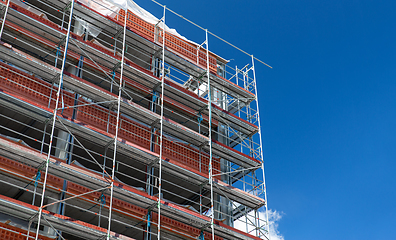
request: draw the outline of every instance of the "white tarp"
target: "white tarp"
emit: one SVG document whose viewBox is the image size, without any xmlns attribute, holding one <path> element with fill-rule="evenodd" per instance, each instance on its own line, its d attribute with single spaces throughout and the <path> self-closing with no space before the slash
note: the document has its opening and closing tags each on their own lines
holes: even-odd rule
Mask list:
<svg viewBox="0 0 396 240">
<path fill-rule="evenodd" d="M 158 23 L 160 24 L 157 25 L 161 28 L 163 28 L 163 22 L 161 22 L 159 23 L 159 19 L 157 18 L 149 12 L 142 8 L 133 1 L 129 0 L 127 0 L 128 4 L 128 8 L 131 12 L 135 14 L 147 22 L 148 22 L 154 25 Z M 195 43 L 189 40 L 183 36 L 181 35 L 174 29 L 169 28 L 166 24 L 165 26 L 165 31 L 170 33 L 183 39 L 190 42 Z M 115 0 L 111 0 L 109 1 L 113 1 Z"/>
<path fill-rule="evenodd" d="M 85 5 L 106 16 L 109 16 L 114 18 L 120 9 L 128 9 L 133 13 L 147 22 L 154 25 L 158 24 L 159 27 L 163 28 L 163 23 L 157 18 L 149 12 L 142 8 L 133 1 L 131 0 L 79 0 L 77 1 Z M 165 25 L 165 31 L 192 43 L 197 44 L 180 35 L 175 29 L 172 29 Z M 84 22 L 83 25 L 87 26 L 87 23 Z"/>
<path fill-rule="evenodd" d="M 78 2 L 82 3 L 88 7 L 93 9 L 103 15 L 112 17 L 114 18 L 117 14 L 121 8 L 126 9 L 117 3 L 120 2 L 125 2 L 125 0 L 112 0 L 108 1 L 100 0 L 78 0 Z"/>
</svg>

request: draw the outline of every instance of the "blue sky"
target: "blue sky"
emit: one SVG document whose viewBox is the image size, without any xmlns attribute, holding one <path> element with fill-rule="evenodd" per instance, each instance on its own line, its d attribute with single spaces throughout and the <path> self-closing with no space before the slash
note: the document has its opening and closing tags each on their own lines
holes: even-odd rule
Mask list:
<svg viewBox="0 0 396 240">
<path fill-rule="evenodd" d="M 264 142 L 266 175 L 269 208 L 283 213 L 278 230 L 285 240 L 297 239 L 394 239 L 396 235 L 395 219 L 396 213 L 395 201 L 396 143 L 396 1 L 361 1 L 357 0 L 331 1 L 287 1 L 283 0 L 273 1 L 218 1 L 210 0 L 194 1 L 160 0 L 163 4 L 272 65 L 273 69 L 257 65 L 257 72 Z M 138 4 L 160 17 L 161 10 L 148 0 L 136 0 Z M 176 27 L 182 34 L 194 39 L 195 35 L 181 23 L 174 23 L 171 27 Z"/>
</svg>

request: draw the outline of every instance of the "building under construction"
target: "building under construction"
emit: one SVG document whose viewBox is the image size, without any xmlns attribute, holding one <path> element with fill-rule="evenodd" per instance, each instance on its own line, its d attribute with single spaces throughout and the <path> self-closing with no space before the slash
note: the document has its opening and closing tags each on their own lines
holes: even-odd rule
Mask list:
<svg viewBox="0 0 396 240">
<path fill-rule="evenodd" d="M 259 60 L 242 52 L 247 61 L 239 67 L 231 67 L 229 61 L 215 53 L 216 49 L 209 48 L 212 38 L 219 42 L 219 37 L 193 23 L 201 42 L 188 39 L 169 27 L 167 16 L 181 16 L 156 2 L 152 3 L 164 15 L 156 17 L 129 0 L 0 0 L 0 201 L 0 239 L 67 239 L 71 240 L 100 239 L 198 239 L 202 240 L 269 239 L 269 231 L 255 67 Z"/>
</svg>

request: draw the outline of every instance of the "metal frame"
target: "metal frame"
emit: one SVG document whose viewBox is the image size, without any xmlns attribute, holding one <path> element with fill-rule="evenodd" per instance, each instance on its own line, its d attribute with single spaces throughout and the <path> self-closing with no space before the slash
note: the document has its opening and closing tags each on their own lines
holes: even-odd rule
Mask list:
<svg viewBox="0 0 396 240">
<path fill-rule="evenodd" d="M 157 236 L 159 240 L 161 236 L 161 212 L 162 184 L 162 165 L 163 143 L 163 132 L 164 110 L 164 95 L 165 87 L 164 89 L 165 81 L 165 46 L 166 36 L 165 23 L 166 7 L 164 4 L 163 9 L 163 16 L 161 20 L 163 24 L 162 37 L 162 56 L 161 79 L 161 89 L 160 104 L 161 109 L 160 124 L 160 141 L 159 148 L 160 146 L 159 155 L 159 173 L 158 182 L 159 180 L 158 187 L 158 206 L 157 204 L 158 211 L 158 215 Z"/>
<path fill-rule="evenodd" d="M 66 61 L 68 47 L 71 27 L 71 23 L 73 14 L 74 6 L 74 1 L 72 1 L 71 6 L 69 19 L 67 35 L 65 43 L 65 50 L 63 59 L 62 64 L 61 75 L 60 73 L 59 83 L 55 107 L 53 111 L 53 116 L 51 134 L 49 148 L 45 165 L 45 174 L 43 188 L 42 192 L 41 201 L 38 214 L 38 220 L 36 232 L 36 240 L 38 239 L 39 235 L 40 224 L 41 224 L 42 213 L 44 202 L 45 193 L 47 180 L 49 164 L 49 160 L 51 156 L 51 148 L 52 146 L 55 129 L 55 124 L 57 116 L 58 106 L 60 100 L 62 87 L 63 77 L 63 73 L 65 69 L 65 65 Z M 9 5 L 10 0 L 9 0 L 8 5 Z M 4 20 L 3 23 L 5 22 Z"/>
<path fill-rule="evenodd" d="M 157 227 L 157 234 L 147 231 L 147 239 L 151 239 L 151 235 L 159 238 L 167 238 L 166 234 L 162 234 L 161 215 L 168 216 L 167 208 L 163 203 L 163 194 L 174 194 L 163 188 L 163 184 L 176 184 L 163 178 L 163 170 L 169 171 L 169 164 L 163 161 L 164 151 L 169 151 L 163 142 L 171 136 L 183 137 L 183 125 L 198 125 L 198 134 L 193 130 L 185 135 L 183 141 L 195 136 L 191 141 L 200 149 L 199 171 L 201 171 L 201 152 L 207 152 L 209 161 L 207 179 L 196 177 L 199 190 L 195 193 L 199 200 L 192 200 L 180 195 L 176 197 L 199 205 L 199 213 L 204 216 L 203 202 L 209 202 L 206 212 L 210 212 L 210 222 L 201 224 L 201 236 L 209 226 L 213 240 L 217 233 L 224 230 L 215 225 L 215 204 L 227 208 L 232 207 L 233 216 L 221 213 L 234 221 L 241 216 L 246 216 L 246 227 L 248 231 L 248 216 L 253 210 L 256 236 L 269 238 L 268 213 L 264 169 L 264 161 L 255 67 L 255 61 L 263 62 L 251 55 L 252 67 L 247 65 L 241 69 L 235 68 L 235 74 L 227 79 L 237 84 L 220 87 L 223 80 L 210 72 L 209 34 L 216 38 L 229 43 L 203 28 L 193 23 L 205 32 L 205 41 L 197 47 L 196 65 L 200 62 L 198 51 L 205 45 L 206 65 L 204 69 L 197 67 L 173 53 L 166 46 L 165 16 L 167 11 L 177 14 L 165 6 L 158 3 L 163 9 L 163 17 L 159 20 L 163 25 L 161 46 L 153 45 L 157 52 L 162 49 L 160 80 L 154 78 L 126 62 L 126 57 L 132 54 L 126 50 L 134 47 L 130 45 L 131 31 L 126 28 L 129 16 L 126 10 L 123 26 L 121 63 L 113 68 L 112 77 L 100 61 L 100 57 L 90 45 L 70 37 L 74 7 L 74 0 L 70 5 L 67 33 L 64 39 L 65 44 L 61 69 L 58 74 L 59 80 L 55 106 L 52 114 L 49 144 L 45 144 L 47 133 L 47 123 L 44 128 L 41 149 L 48 148 L 42 190 L 40 205 L 37 216 L 38 220 L 36 235 L 37 240 L 42 218 L 42 211 L 45 207 L 76 198 L 92 192 L 97 192 L 109 189 L 110 195 L 108 223 L 106 239 L 110 239 L 116 176 L 118 152 L 123 153 L 123 149 L 119 150 L 118 134 L 122 126 L 122 114 L 139 112 L 143 114 L 151 115 L 140 109 L 140 102 L 125 104 L 125 95 L 131 100 L 135 98 L 160 106 L 160 114 L 153 112 L 152 126 L 159 124 L 159 152 L 158 161 L 151 164 L 153 170 L 145 174 L 155 182 L 147 181 L 151 188 L 157 188 L 158 194 L 156 205 L 158 216 L 157 225 L 151 218 L 151 212 L 155 207 L 149 208 L 149 213 L 143 221 Z M 107 176 L 108 186 L 95 189 L 87 193 L 62 199 L 52 203 L 44 204 L 48 173 L 55 170 L 49 169 L 53 143 L 58 138 L 53 135 L 60 125 L 75 139 L 77 144 L 71 142 L 71 146 L 77 146 L 86 152 L 90 161 L 95 162 L 103 171 L 103 176 Z M 106 171 L 108 167 L 99 163 L 88 148 L 76 138 L 70 125 L 57 116 L 58 111 L 92 105 L 107 106 L 117 101 L 117 106 L 114 111 L 109 107 L 107 132 L 109 132 L 111 111 L 116 114 L 114 138 L 105 149 L 105 160 L 110 144 L 113 152 L 111 174 Z M 85 96 L 97 98 L 95 102 L 64 107 L 63 86 L 78 90 L 73 78 L 64 75 L 66 65 L 73 65 L 68 55 L 68 49 L 82 53 L 82 62 L 91 62 L 91 67 L 97 68 L 97 76 L 101 75 L 107 81 L 111 83 L 110 94 L 114 86 L 118 87 L 118 95 L 110 100 L 103 100 L 112 94 L 104 95 L 101 91 L 83 89 Z M 217 181 L 227 176 L 230 186 L 239 184 L 244 191 L 258 195 L 256 189 L 260 187 L 265 204 L 255 209 L 245 206 L 242 210 L 234 202 L 237 198 L 228 188 Z M 154 101 L 145 100 L 145 96 L 131 91 L 128 82 L 132 72 L 137 74 L 157 89 L 161 86 L 161 93 L 158 104 Z M 244 160 L 238 162 L 235 157 L 241 155 L 215 141 L 217 136 L 213 136 L 212 129 L 221 124 L 226 125 L 227 131 L 223 136 L 240 148 L 247 157 L 241 156 Z M 194 106 L 198 109 L 195 116 L 198 120 L 187 117 L 182 113 L 174 113 L 174 109 L 170 106 L 168 96 L 187 99 L 182 104 Z M 178 74 L 192 80 L 190 86 L 196 85 L 197 94 L 200 98 L 192 97 L 181 90 L 175 85 L 169 85 L 169 81 L 179 82 L 187 81 L 179 78 Z M 213 101 L 237 106 L 235 112 L 238 116 L 224 115 L 221 108 L 212 106 Z M 227 160 L 227 170 L 220 172 L 214 168 L 214 164 L 219 164 L 219 157 Z M 226 96 L 223 100 L 213 100 L 213 91 L 219 89 Z M 56 68 L 63 40 L 58 43 L 57 54 L 47 53 L 54 59 Z M 8 0 L 0 33 L 0 40 L 2 38 L 9 7 Z M 117 55 L 117 44 L 122 28 L 118 28 L 112 51 Z M 169 115 L 176 119 L 182 117 L 187 120 L 180 123 L 169 123 Z M 215 199 L 215 195 L 223 196 L 228 201 L 227 206 Z M 266 220 L 260 220 L 258 215 L 261 208 L 265 208 Z M 79 6 L 76 13 L 90 14 L 89 9 Z M 260 160 L 241 166 L 237 164 L 248 162 L 249 157 Z M 115 79 L 117 67 L 121 67 L 119 75 L 119 85 Z M 148 46 L 146 39 L 139 39 L 141 46 Z M 262 178 L 254 174 L 258 168 L 262 173 Z M 63 10 L 62 29 L 64 22 L 67 6 Z M 87 75 L 92 74 L 80 65 L 79 71 L 86 71 Z M 257 130 L 244 122 L 258 125 Z M 206 87 L 205 93 L 200 93 L 200 86 Z M 205 121 L 199 120 L 201 115 L 208 116 Z M 194 192 L 181 184 L 179 188 Z M 118 61 L 116 57 L 105 57 L 113 61 Z M 158 169 L 158 178 L 154 173 L 154 167 Z M 263 223 L 266 227 L 266 232 L 261 231 Z M 174 64 L 180 60 L 179 68 Z M 103 95 L 100 101 L 97 93 Z M 207 132 L 207 138 L 200 132 Z M 48 227 L 55 229 L 48 221 Z M 140 51 L 147 51 L 143 47 Z M 102 210 L 102 204 L 98 207 Z M 243 90 L 236 87 L 241 86 Z M 233 163 L 230 159 L 235 159 Z"/>
</svg>

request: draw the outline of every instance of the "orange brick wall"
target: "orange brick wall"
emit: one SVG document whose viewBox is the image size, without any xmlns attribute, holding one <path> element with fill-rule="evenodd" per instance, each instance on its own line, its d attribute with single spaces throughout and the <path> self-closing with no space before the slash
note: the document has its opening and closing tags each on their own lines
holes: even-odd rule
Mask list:
<svg viewBox="0 0 396 240">
<path fill-rule="evenodd" d="M 187 41 L 167 32 L 165 35 L 166 40 L 165 45 L 167 48 L 172 50 L 179 55 L 185 58 L 191 62 L 205 69 L 207 68 L 206 59 L 206 50 L 201 48 L 199 49 L 198 53 L 199 59 L 197 59 L 197 51 L 198 45 L 192 43 Z M 127 27 L 131 30 L 151 41 L 155 41 L 154 35 L 156 34 L 154 25 L 145 21 L 133 13 L 129 9 L 128 12 Z M 210 52 L 209 61 L 209 65 L 210 71 L 216 73 L 217 71 L 217 65 L 216 56 Z M 121 25 L 124 25 L 125 17 L 125 11 L 120 9 L 119 15 L 114 18 L 119 21 Z M 158 43 L 162 43 L 162 29 L 159 29 Z"/>
<path fill-rule="evenodd" d="M 55 97 L 57 89 L 49 84 L 28 74 L 0 62 L 0 87 L 14 94 L 28 99 L 35 103 L 48 108 L 49 95 L 51 95 L 51 103 L 50 108 L 53 109 L 56 101 Z M 186 144 L 176 143 L 164 138 L 163 156 L 171 159 L 183 165 L 208 175 L 209 155 L 205 153 L 201 153 L 196 149 Z M 77 108 L 76 120 L 106 132 L 113 134 L 115 133 L 116 119 L 116 113 L 98 105 L 85 105 Z M 125 117 L 121 115 L 120 120 L 120 125 L 118 137 L 132 143 L 144 148 L 150 150 L 151 135 L 150 128 Z M 74 95 L 68 92 L 63 92 L 63 101 L 65 107 L 74 105 Z M 214 157 L 213 162 L 214 175 L 220 172 L 220 160 Z M 73 112 L 73 108 L 68 108 L 58 112 L 63 114 L 64 116 L 71 117 Z M 79 97 L 78 105 L 90 104 L 89 102 Z M 159 153 L 159 146 L 157 145 L 154 151 Z M 60 102 L 58 107 L 63 106 Z M 201 167 L 198 165 L 201 160 Z"/>
<path fill-rule="evenodd" d="M 0 223 L 0 239 L 5 240 L 26 240 L 27 231 L 10 225 L 4 223 Z M 53 240 L 53 238 L 50 238 L 39 235 L 39 239 L 42 240 Z M 29 235 L 32 237 L 34 237 L 37 235 L 31 231 Z"/>
</svg>

